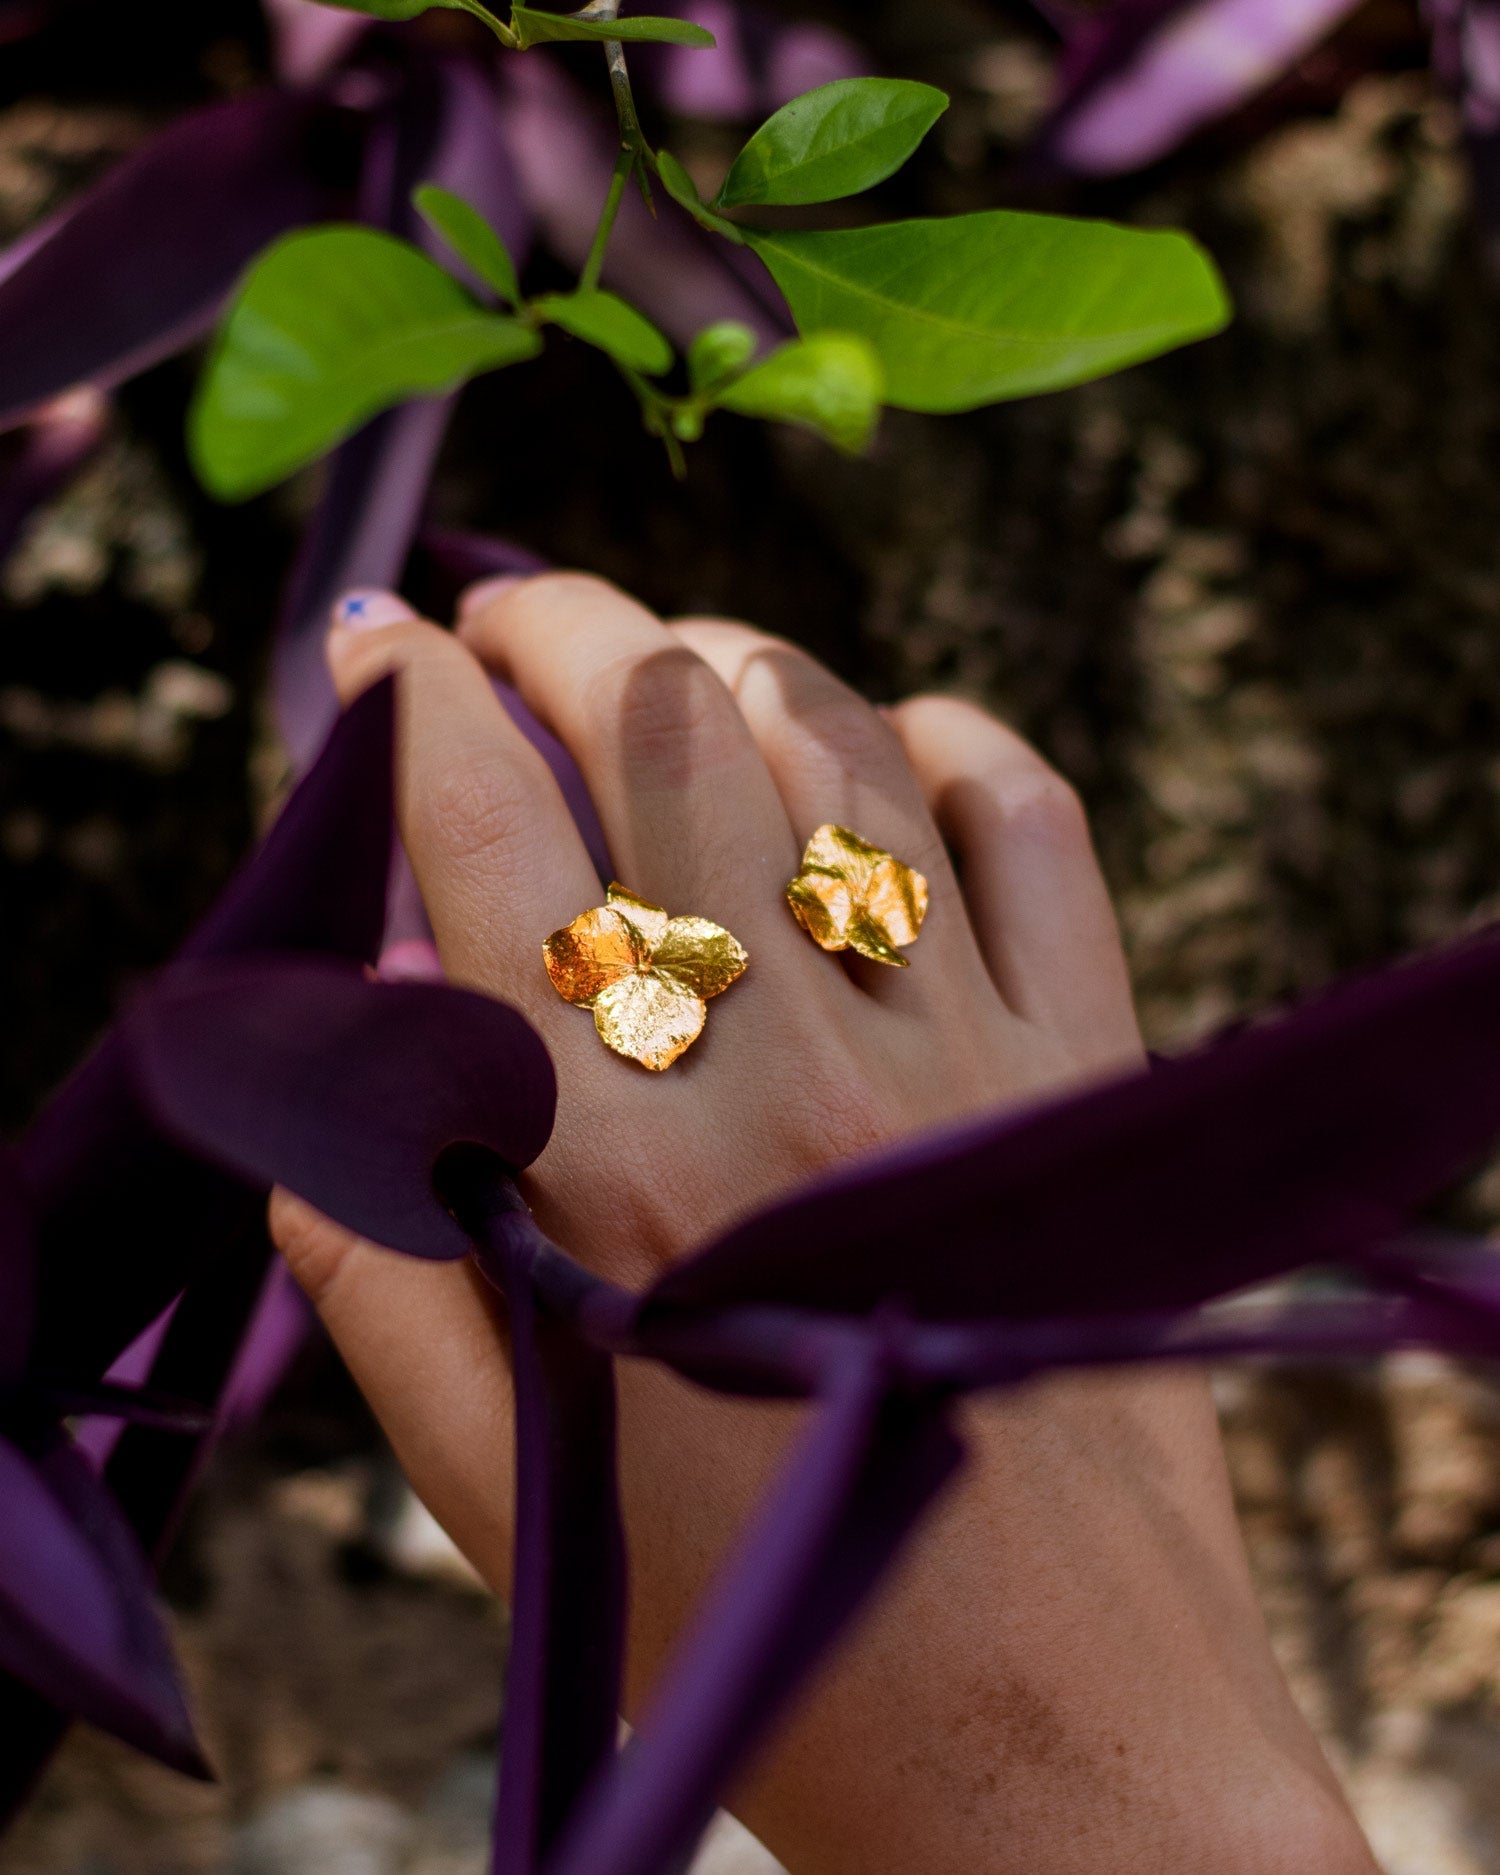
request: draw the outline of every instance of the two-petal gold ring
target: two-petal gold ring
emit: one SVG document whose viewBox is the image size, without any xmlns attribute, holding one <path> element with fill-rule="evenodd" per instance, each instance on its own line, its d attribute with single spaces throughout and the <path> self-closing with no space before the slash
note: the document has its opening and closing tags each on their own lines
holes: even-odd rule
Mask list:
<svg viewBox="0 0 1500 1875">
<path fill-rule="evenodd" d="M 546 939 L 542 952 L 550 982 L 567 1001 L 592 1010 L 599 1037 L 614 1051 L 652 1070 L 665 1070 L 689 1048 L 705 1027 L 707 1000 L 729 988 L 745 972 L 749 959 L 744 947 L 723 927 L 697 916 L 673 916 L 616 883 L 609 887 L 604 905 L 584 913 Z M 793 915 L 820 947 L 831 952 L 849 949 L 874 961 L 904 967 L 909 961 L 898 953 L 917 939 L 929 902 L 926 878 L 847 829 L 830 823 L 819 827 L 807 844 L 799 870 L 784 890 Z"/>
</svg>

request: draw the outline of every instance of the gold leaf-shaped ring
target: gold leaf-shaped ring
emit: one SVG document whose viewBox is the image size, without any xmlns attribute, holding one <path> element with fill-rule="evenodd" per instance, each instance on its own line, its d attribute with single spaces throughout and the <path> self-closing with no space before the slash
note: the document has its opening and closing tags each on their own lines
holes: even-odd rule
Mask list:
<svg viewBox="0 0 1500 1875">
<path fill-rule="evenodd" d="M 807 844 L 798 873 L 786 886 L 786 898 L 794 915 L 823 950 L 850 950 L 875 961 L 905 968 L 909 961 L 898 950 L 915 942 L 928 909 L 929 889 L 924 876 L 844 827 L 829 823 L 818 828 Z"/>
<path fill-rule="evenodd" d="M 614 883 L 608 889 L 605 905 L 586 912 L 547 938 L 542 951 L 550 982 L 568 1002 L 593 1010 L 597 1032 L 612 1050 L 653 1070 L 665 1070 L 685 1052 L 705 1027 L 707 1000 L 729 988 L 746 969 L 748 953 L 726 929 L 698 916 L 669 917 L 667 912 Z"/>
</svg>

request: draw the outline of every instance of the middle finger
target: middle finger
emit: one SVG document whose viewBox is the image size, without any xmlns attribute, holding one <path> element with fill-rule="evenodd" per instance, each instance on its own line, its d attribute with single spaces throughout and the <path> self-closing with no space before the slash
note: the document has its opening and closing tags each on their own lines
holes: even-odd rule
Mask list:
<svg viewBox="0 0 1500 1875">
<path fill-rule="evenodd" d="M 692 913 L 726 925 L 752 952 L 796 956 L 796 935 L 779 895 L 796 862 L 797 843 L 778 792 L 737 705 L 716 674 L 648 611 L 602 580 L 576 574 L 547 574 L 520 581 L 464 611 L 458 633 L 480 660 L 512 681 L 530 708 L 568 745 L 584 774 L 604 829 L 616 875 L 630 889 L 678 914 Z"/>
</svg>

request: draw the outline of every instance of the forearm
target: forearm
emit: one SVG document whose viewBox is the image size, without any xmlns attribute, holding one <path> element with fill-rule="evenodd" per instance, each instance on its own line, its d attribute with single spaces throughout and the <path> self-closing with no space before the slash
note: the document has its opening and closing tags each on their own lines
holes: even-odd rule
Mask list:
<svg viewBox="0 0 1500 1875">
<path fill-rule="evenodd" d="M 1216 1875 L 1373 1875 L 1374 1868 L 1316 1743 L 1293 1707 L 1270 1657 L 1233 1520 L 1211 1405 L 1195 1375 L 1058 1380 L 970 1410 L 964 1422 L 972 1459 L 876 1601 L 761 1760 L 733 1805 L 797 1875 L 1067 1875 L 1214 1871 Z M 626 1507 L 632 1542 L 631 1714 L 639 1720 L 660 1664 L 786 1451 L 798 1417 L 792 1411 L 713 1400 L 659 1373 L 640 1371 L 622 1380 Z"/>
</svg>

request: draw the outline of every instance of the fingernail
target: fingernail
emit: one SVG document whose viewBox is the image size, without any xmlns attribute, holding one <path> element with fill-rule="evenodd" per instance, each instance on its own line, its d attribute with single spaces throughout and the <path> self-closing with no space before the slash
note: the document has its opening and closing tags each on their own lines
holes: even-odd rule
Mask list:
<svg viewBox="0 0 1500 1875">
<path fill-rule="evenodd" d="M 413 620 L 417 615 L 411 607 L 395 593 L 381 589 L 355 589 L 343 595 L 333 606 L 332 621 L 334 627 L 352 631 L 369 630 L 400 622 Z"/>
<path fill-rule="evenodd" d="M 458 600 L 458 622 L 462 623 L 487 608 L 490 603 L 524 581 L 526 575 L 513 575 L 494 576 L 474 583 L 463 591 Z"/>
</svg>

